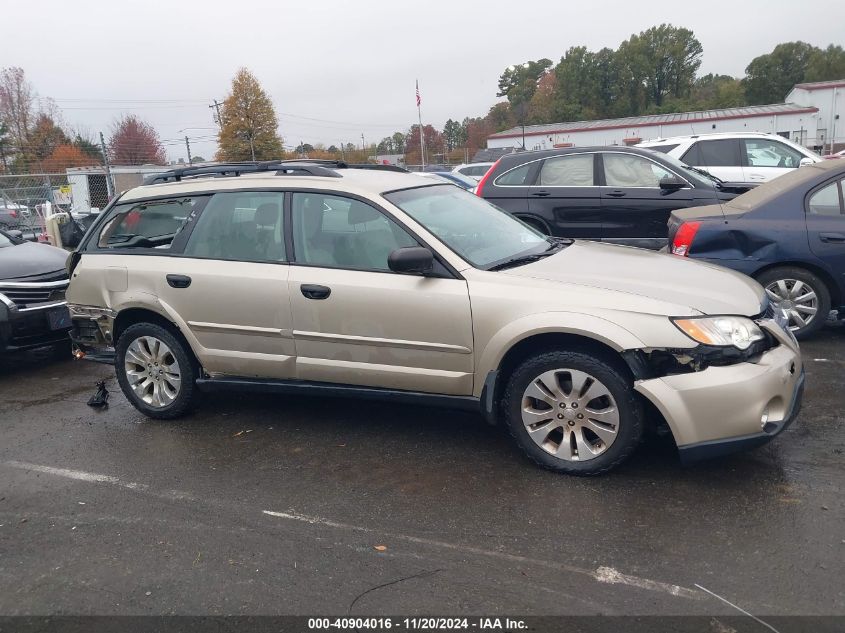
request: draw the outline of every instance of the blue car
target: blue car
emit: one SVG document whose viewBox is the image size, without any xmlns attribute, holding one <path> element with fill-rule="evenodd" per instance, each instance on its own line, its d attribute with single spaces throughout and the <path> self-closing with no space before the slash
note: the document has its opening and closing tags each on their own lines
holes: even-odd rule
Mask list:
<svg viewBox="0 0 845 633">
<path fill-rule="evenodd" d="M 841 319 L 845 316 L 845 204 L 844 199 L 845 161 L 832 160 L 809 165 L 777 178 L 723 204 L 676 210 L 671 214 L 669 222 L 669 247 L 672 254 L 699 259 L 747 274 L 764 286 L 773 304 L 788 316 L 790 328 L 798 339 L 804 338 L 821 328 L 833 309 Z"/>
</svg>

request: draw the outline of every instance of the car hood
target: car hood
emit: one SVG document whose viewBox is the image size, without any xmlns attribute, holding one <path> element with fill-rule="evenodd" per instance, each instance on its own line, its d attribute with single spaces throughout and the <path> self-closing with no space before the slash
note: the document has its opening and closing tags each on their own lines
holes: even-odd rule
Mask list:
<svg viewBox="0 0 845 633">
<path fill-rule="evenodd" d="M 749 277 L 727 269 L 682 257 L 635 248 L 587 241 L 576 241 L 561 252 L 533 263 L 502 271 L 509 276 L 539 279 L 608 290 L 651 299 L 659 303 L 652 306 L 656 314 L 675 306 L 683 306 L 704 314 L 730 314 L 752 316 L 759 315 L 765 302 L 763 288 Z"/>
<path fill-rule="evenodd" d="M 29 242 L 25 242 L 17 245 L 0 248 L 0 279 L 7 280 L 44 274 L 64 269 L 68 253 L 64 250 L 47 245 Z"/>
</svg>

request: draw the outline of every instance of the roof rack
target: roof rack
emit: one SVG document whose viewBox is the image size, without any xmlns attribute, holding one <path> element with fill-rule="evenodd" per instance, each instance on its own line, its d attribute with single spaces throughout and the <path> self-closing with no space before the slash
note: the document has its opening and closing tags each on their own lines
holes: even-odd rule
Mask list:
<svg viewBox="0 0 845 633">
<path fill-rule="evenodd" d="M 212 165 L 179 168 L 148 176 L 144 181 L 144 185 L 173 182 L 179 182 L 185 179 L 201 177 L 236 177 L 246 173 L 276 171 L 275 175 L 298 174 L 326 177 L 342 177 L 337 172 L 320 165 L 304 163 L 300 161 L 293 161 L 271 160 L 273 161 L 238 162 L 223 163 Z"/>
<path fill-rule="evenodd" d="M 383 164 L 357 163 L 348 163 L 342 160 L 326 159 L 309 159 L 300 159 L 284 160 L 280 162 L 285 163 L 312 164 L 342 169 L 364 169 L 371 170 L 390 171 L 402 173 L 410 173 L 408 170 L 397 165 Z"/>
<path fill-rule="evenodd" d="M 242 174 L 269 171 L 276 171 L 275 175 L 298 174 L 325 177 L 342 177 L 334 169 L 368 169 L 409 173 L 406 169 L 393 165 L 361 164 L 350 164 L 343 161 L 324 159 L 295 159 L 289 160 L 254 161 L 230 162 L 194 167 L 190 166 L 171 170 L 149 176 L 144 181 L 144 185 L 173 182 L 179 182 L 185 179 L 201 177 L 236 177 Z"/>
</svg>

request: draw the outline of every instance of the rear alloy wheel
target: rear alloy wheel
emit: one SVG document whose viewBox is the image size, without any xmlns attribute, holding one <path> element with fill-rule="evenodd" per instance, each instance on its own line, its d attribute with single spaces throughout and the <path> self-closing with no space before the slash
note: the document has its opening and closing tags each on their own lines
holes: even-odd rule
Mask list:
<svg viewBox="0 0 845 633">
<path fill-rule="evenodd" d="M 613 365 L 583 353 L 558 351 L 547 353 L 529 360 L 519 366 L 510 379 L 503 404 L 511 433 L 529 457 L 543 467 L 573 474 L 590 475 L 606 472 L 626 459 L 636 447 L 642 434 L 642 409 L 628 380 Z"/>
<path fill-rule="evenodd" d="M 804 269 L 789 267 L 770 269 L 758 277 L 758 281 L 764 286 L 767 294 L 775 309 L 783 311 L 787 318 L 790 329 L 797 338 L 805 338 L 822 327 L 827 319 L 830 309 L 830 296 L 826 285 L 815 275 Z"/>
<path fill-rule="evenodd" d="M 195 366 L 183 343 L 169 331 L 155 324 L 142 323 L 131 326 L 121 335 L 116 348 L 116 370 L 119 383 L 124 393 L 137 409 L 149 417 L 164 419 L 174 418 L 185 412 L 191 406 L 195 390 L 194 381 L 196 374 Z"/>
</svg>

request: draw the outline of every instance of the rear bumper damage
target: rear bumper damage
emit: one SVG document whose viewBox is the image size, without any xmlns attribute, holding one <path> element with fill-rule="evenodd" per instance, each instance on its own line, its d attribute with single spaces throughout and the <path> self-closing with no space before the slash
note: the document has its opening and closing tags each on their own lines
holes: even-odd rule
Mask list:
<svg viewBox="0 0 845 633">
<path fill-rule="evenodd" d="M 78 358 L 109 364 L 113 364 L 115 355 L 112 336 L 114 321 L 116 313 L 109 309 L 69 304 L 72 320 L 71 338 L 74 346 L 74 355 Z"/>
</svg>

